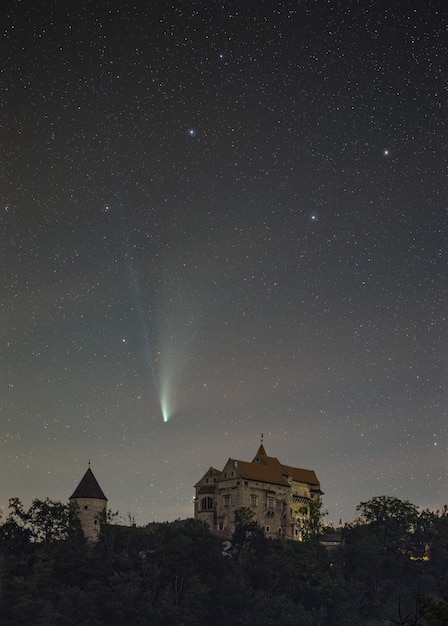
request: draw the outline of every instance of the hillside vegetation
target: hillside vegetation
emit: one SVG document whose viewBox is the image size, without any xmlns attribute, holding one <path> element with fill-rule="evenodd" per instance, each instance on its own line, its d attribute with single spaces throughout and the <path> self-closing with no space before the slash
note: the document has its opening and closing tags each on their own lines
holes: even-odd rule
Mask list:
<svg viewBox="0 0 448 626">
<path fill-rule="evenodd" d="M 438 514 L 419 510 L 411 503 L 384 496 L 359 504 L 357 521 L 337 531 L 342 535 L 344 545 L 332 548 L 324 547 L 315 533 L 303 542 L 266 539 L 247 509 L 239 511 L 233 543 L 226 545 L 203 524 L 190 520 L 173 524 L 153 524 L 145 528 L 117 525 L 110 514 L 103 520 L 100 540 L 90 545 L 84 540 L 74 507 L 57 502 L 35 500 L 27 511 L 18 499 L 11 500 L 9 513 L 0 523 L 0 621 L 1 625 L 84 626 L 183 626 L 191 625 L 238 626 L 380 626 L 394 624 L 429 626 L 446 626 L 448 622 L 448 519 L 446 511 Z"/>
</svg>

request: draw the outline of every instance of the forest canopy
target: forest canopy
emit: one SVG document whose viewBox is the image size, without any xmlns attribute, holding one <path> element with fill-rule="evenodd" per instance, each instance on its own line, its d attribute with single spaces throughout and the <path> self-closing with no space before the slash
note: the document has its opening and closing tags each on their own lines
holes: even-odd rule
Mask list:
<svg viewBox="0 0 448 626">
<path fill-rule="evenodd" d="M 191 520 L 140 527 L 120 525 L 117 516 L 107 513 L 102 520 L 99 540 L 93 544 L 85 541 L 74 506 L 48 500 L 35 500 L 27 510 L 18 498 L 12 499 L 6 516 L 0 522 L 0 611 L 2 624 L 111 626 L 124 624 L 160 626 L 204 625 L 309 626 L 346 626 L 403 624 L 425 626 L 446 626 L 448 622 L 448 510 L 439 512 L 421 511 L 411 503 L 387 496 L 379 496 L 360 504 L 356 521 L 330 532 L 340 540 L 330 549 L 324 539 L 328 530 L 321 526 L 301 542 L 279 539 L 266 539 L 262 530 L 252 519 L 250 509 L 241 509 L 236 516 L 236 530 L 231 544 L 213 534 L 204 524 Z"/>
</svg>

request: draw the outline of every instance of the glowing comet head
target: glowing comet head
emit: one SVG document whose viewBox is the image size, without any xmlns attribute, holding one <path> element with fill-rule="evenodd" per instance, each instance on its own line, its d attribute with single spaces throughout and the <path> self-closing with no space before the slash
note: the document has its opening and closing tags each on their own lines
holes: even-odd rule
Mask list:
<svg viewBox="0 0 448 626">
<path fill-rule="evenodd" d="M 172 419 L 184 407 L 185 395 L 183 391 L 183 377 L 188 368 L 188 357 L 192 331 L 191 324 L 191 307 L 187 306 L 189 299 L 187 294 L 180 290 L 173 294 L 169 294 L 169 299 L 161 302 L 158 320 L 160 326 L 156 329 L 157 343 L 157 356 L 155 364 L 155 385 L 158 395 L 162 416 L 165 423 Z"/>
<path fill-rule="evenodd" d="M 165 423 L 168 422 L 169 418 L 169 414 L 166 407 L 162 405 L 164 404 L 162 402 L 161 404 L 161 410 L 162 412 L 163 420 Z"/>
<path fill-rule="evenodd" d="M 167 423 L 172 413 L 169 408 L 168 395 L 166 392 L 167 391 L 166 389 L 162 389 L 162 390 L 159 397 L 160 401 L 160 405 L 163 418 L 163 422 Z"/>
</svg>

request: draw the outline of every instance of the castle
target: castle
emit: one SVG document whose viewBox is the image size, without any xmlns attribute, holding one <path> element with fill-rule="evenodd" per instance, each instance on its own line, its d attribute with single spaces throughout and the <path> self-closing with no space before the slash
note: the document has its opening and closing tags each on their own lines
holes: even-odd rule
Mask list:
<svg viewBox="0 0 448 626">
<path fill-rule="evenodd" d="M 105 514 L 107 505 L 107 499 L 103 492 L 92 471 L 89 462 L 89 466 L 85 474 L 77 487 L 69 499 L 77 503 L 78 509 L 78 513 L 82 530 L 87 540 L 93 542 L 97 540 L 100 532 L 100 517 Z"/>
<path fill-rule="evenodd" d="M 241 461 L 229 458 L 222 471 L 211 467 L 195 486 L 196 491 L 194 517 L 207 523 L 211 530 L 231 537 L 234 530 L 234 511 L 242 507 L 248 507 L 254 514 L 253 519 L 264 529 L 266 537 L 282 535 L 289 539 L 302 540 L 302 527 L 304 520 L 310 517 L 310 507 L 313 502 L 319 502 L 322 493 L 319 482 L 314 471 L 283 465 L 277 458 L 268 456 L 262 442 L 252 462 Z"/>
<path fill-rule="evenodd" d="M 310 509 L 313 503 L 319 503 L 322 493 L 319 482 L 314 471 L 283 465 L 277 458 L 268 456 L 262 442 L 252 462 L 241 461 L 229 458 L 222 471 L 211 467 L 195 486 L 194 519 L 206 522 L 212 531 L 230 537 L 234 531 L 234 511 L 245 506 L 254 513 L 253 519 L 264 529 L 265 535 L 273 537 L 281 535 L 288 539 L 301 540 L 303 523 L 310 517 Z M 88 469 L 70 498 L 77 504 L 81 526 L 87 540 L 93 542 L 97 540 L 100 532 L 100 518 L 106 513 L 107 500 L 90 467 L 90 461 Z"/>
</svg>

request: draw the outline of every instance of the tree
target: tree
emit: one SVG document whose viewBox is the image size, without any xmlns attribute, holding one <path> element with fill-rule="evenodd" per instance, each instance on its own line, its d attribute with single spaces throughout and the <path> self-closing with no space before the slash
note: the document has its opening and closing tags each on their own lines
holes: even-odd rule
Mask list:
<svg viewBox="0 0 448 626">
<path fill-rule="evenodd" d="M 431 626 L 446 626 L 448 623 L 448 589 L 446 589 L 441 598 L 436 600 L 436 599 L 426 596 L 421 599 L 420 604 L 420 614 L 427 622 Z"/>
<path fill-rule="evenodd" d="M 259 546 L 264 542 L 265 538 L 263 530 L 259 524 L 254 519 L 254 513 L 249 507 L 242 507 L 234 511 L 234 520 L 235 530 L 232 537 L 232 546 L 237 550 L 243 546 L 249 544 L 254 547 Z"/>
<path fill-rule="evenodd" d="M 383 547 L 385 553 L 395 553 L 398 551 L 402 552 L 410 547 L 414 540 L 411 534 L 417 527 L 419 515 L 418 509 L 415 505 L 408 501 L 403 501 L 395 497 L 387 496 L 377 496 L 365 502 L 361 502 L 357 507 L 358 515 L 358 524 L 366 524 L 372 527 L 372 531 L 376 533 Z"/>
<path fill-rule="evenodd" d="M 5 523 L 1 526 L 4 540 L 8 535 L 20 536 L 28 541 L 48 543 L 65 539 L 71 534 L 81 532 L 75 503 L 65 504 L 58 501 L 53 501 L 48 498 L 44 500 L 34 499 L 29 509 L 25 510 L 19 498 L 10 498 L 9 504 L 10 511 Z"/>
<path fill-rule="evenodd" d="M 359 515 L 358 519 L 360 523 L 385 523 L 393 521 L 398 522 L 405 530 L 410 530 L 415 524 L 418 517 L 418 509 L 415 505 L 408 501 L 404 501 L 392 496 L 377 496 L 365 502 L 361 502 L 356 508 Z"/>
<path fill-rule="evenodd" d="M 301 511 L 303 515 L 301 522 L 301 532 L 303 540 L 308 540 L 313 538 L 317 538 L 323 534 L 324 528 L 323 522 L 324 518 L 327 513 L 322 511 L 322 500 L 319 498 L 310 502 L 309 507 L 305 508 Z"/>
</svg>

